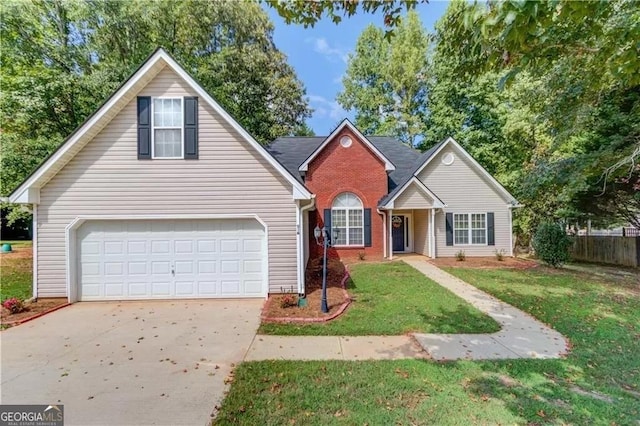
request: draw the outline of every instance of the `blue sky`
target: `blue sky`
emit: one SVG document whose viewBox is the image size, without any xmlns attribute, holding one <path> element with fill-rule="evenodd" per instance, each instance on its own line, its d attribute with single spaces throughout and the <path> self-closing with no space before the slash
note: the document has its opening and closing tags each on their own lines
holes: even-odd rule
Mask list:
<svg viewBox="0 0 640 426">
<path fill-rule="evenodd" d="M 288 61 L 294 68 L 300 80 L 304 83 L 311 107 L 315 110 L 308 124 L 318 135 L 328 135 L 344 117 L 353 118 L 353 111 L 344 111 L 335 100 L 336 96 L 342 89 L 342 77 L 345 73 L 348 56 L 354 49 L 358 37 L 368 24 L 372 23 L 377 26 L 382 26 L 382 15 L 359 13 L 350 18 L 346 18 L 340 23 L 336 25 L 328 19 L 321 20 L 312 28 L 305 28 L 301 25 L 287 24 L 274 10 L 265 6 L 269 15 L 275 26 L 274 39 L 277 47 L 288 56 Z M 446 1 L 433 1 L 427 4 L 418 5 L 417 10 L 426 29 L 432 31 L 434 23 L 442 16 L 448 5 Z"/>
</svg>

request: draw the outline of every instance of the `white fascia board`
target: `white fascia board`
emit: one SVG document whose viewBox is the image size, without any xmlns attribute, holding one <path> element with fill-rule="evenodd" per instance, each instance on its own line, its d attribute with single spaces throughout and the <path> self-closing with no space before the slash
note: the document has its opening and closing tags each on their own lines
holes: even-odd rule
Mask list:
<svg viewBox="0 0 640 426">
<path fill-rule="evenodd" d="M 163 49 L 159 49 L 103 106 L 79 129 L 32 175 L 15 190 L 10 196 L 10 201 L 18 203 L 17 196 L 21 194 L 26 190 L 37 186 L 38 181 L 68 153 L 88 131 L 98 123 L 120 100 L 125 94 L 129 92 L 146 73 L 166 54 Z"/>
<path fill-rule="evenodd" d="M 446 206 L 434 193 L 430 190 L 415 176 L 414 176 L 403 185 L 403 187 L 383 206 L 380 208 L 389 209 L 393 209 L 395 200 L 412 184 L 415 183 L 421 191 L 433 200 L 433 206 L 430 208 L 442 208 Z"/>
<path fill-rule="evenodd" d="M 304 172 L 308 171 L 308 167 L 310 163 L 326 146 L 330 141 L 346 127 L 347 127 L 361 140 L 366 144 L 369 149 L 385 163 L 385 171 L 391 171 L 395 170 L 394 164 L 385 156 L 347 119 L 344 119 L 340 125 L 328 136 L 325 139 L 321 145 L 316 148 L 306 160 L 302 164 L 299 168 L 299 171 Z"/>
<path fill-rule="evenodd" d="M 492 175 L 488 172 L 456 141 L 450 136 L 425 162 L 415 173 L 415 175 L 419 175 L 426 166 L 449 144 L 452 144 L 464 157 L 468 159 L 477 170 L 488 179 L 491 184 L 508 200 L 515 200 L 515 197 L 508 192 Z"/>
<path fill-rule="evenodd" d="M 39 188 L 27 187 L 22 190 L 22 192 L 14 192 L 9 198 L 9 203 L 24 204 L 40 204 L 40 193 Z"/>
<path fill-rule="evenodd" d="M 28 189 L 38 186 L 39 180 L 53 167 L 64 158 L 67 154 L 89 130 L 95 126 L 140 80 L 152 68 L 161 60 L 185 80 L 198 95 L 207 101 L 212 108 L 219 114 L 257 151 L 282 175 L 297 189 L 298 195 L 307 199 L 311 199 L 311 193 L 299 182 L 279 163 L 245 130 L 176 62 L 162 49 L 158 49 L 122 87 L 78 130 L 64 144 L 61 148 L 57 151 L 30 177 L 17 188 L 9 197 L 10 202 L 23 202 L 17 199 Z"/>
</svg>

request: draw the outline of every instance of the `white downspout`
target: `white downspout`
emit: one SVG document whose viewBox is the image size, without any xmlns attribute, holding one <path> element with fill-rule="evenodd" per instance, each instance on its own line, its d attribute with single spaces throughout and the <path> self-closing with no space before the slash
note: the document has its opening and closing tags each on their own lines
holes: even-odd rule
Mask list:
<svg viewBox="0 0 640 426">
<path fill-rule="evenodd" d="M 37 215 L 38 208 L 38 204 L 33 204 L 32 213 L 32 260 L 33 264 L 32 267 L 32 295 L 33 299 L 37 299 L 38 295 L 38 284 L 37 286 L 38 278 L 38 213 Z"/>
<path fill-rule="evenodd" d="M 383 218 L 383 257 L 387 259 L 387 227 L 386 216 L 386 212 L 379 209 L 377 209 L 378 214 L 380 214 Z"/>
<path fill-rule="evenodd" d="M 430 246 L 431 256 L 432 258 L 436 258 L 437 256 L 435 236 L 435 209 L 431 209 L 431 217 L 430 238 Z"/>
<path fill-rule="evenodd" d="M 304 243 L 304 238 L 302 226 L 303 222 L 303 216 L 305 212 L 315 207 L 315 196 L 312 197 L 310 204 L 300 207 L 300 201 L 296 201 L 296 208 L 297 212 L 296 217 L 296 227 L 297 237 L 296 241 L 297 249 L 297 276 L 298 294 L 305 294 L 305 282 L 304 278 L 305 276 L 304 251 L 303 247 Z"/>
<path fill-rule="evenodd" d="M 433 221 L 432 214 L 433 208 L 431 208 L 430 210 L 429 208 L 428 221 L 428 254 L 430 258 L 433 258 L 433 249 L 432 245 L 433 241 L 432 235 Z"/>
</svg>

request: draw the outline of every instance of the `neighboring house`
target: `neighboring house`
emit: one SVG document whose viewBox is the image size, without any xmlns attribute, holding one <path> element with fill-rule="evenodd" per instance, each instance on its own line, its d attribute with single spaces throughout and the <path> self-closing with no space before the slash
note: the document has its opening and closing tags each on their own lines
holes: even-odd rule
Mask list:
<svg viewBox="0 0 640 426">
<path fill-rule="evenodd" d="M 80 127 L 10 195 L 10 202 L 33 205 L 34 297 L 68 297 L 70 301 L 185 298 L 264 297 L 270 292 L 305 292 L 304 269 L 311 252 L 317 253 L 312 228 L 323 223 L 339 231 L 334 255 L 355 255 L 362 250 L 371 258 L 392 257 L 394 252 L 416 252 L 434 256 L 451 256 L 461 249 L 468 255 L 492 255 L 496 248 L 511 254 L 511 209 L 518 203 L 451 138 L 422 155 L 390 138 L 366 138 L 346 120 L 327 138 L 282 138 L 265 149 L 162 49 L 158 50 Z"/>
</svg>

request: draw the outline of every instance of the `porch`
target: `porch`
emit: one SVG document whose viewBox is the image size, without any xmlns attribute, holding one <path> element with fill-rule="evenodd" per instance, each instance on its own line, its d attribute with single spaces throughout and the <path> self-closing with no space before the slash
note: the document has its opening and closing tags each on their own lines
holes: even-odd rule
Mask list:
<svg viewBox="0 0 640 426">
<path fill-rule="evenodd" d="M 423 209 L 408 209 L 388 210 L 386 215 L 384 235 L 385 235 L 384 252 L 386 258 L 393 259 L 394 255 L 414 253 L 419 254 L 433 258 L 436 256 L 435 251 L 435 208 L 425 208 Z"/>
</svg>

